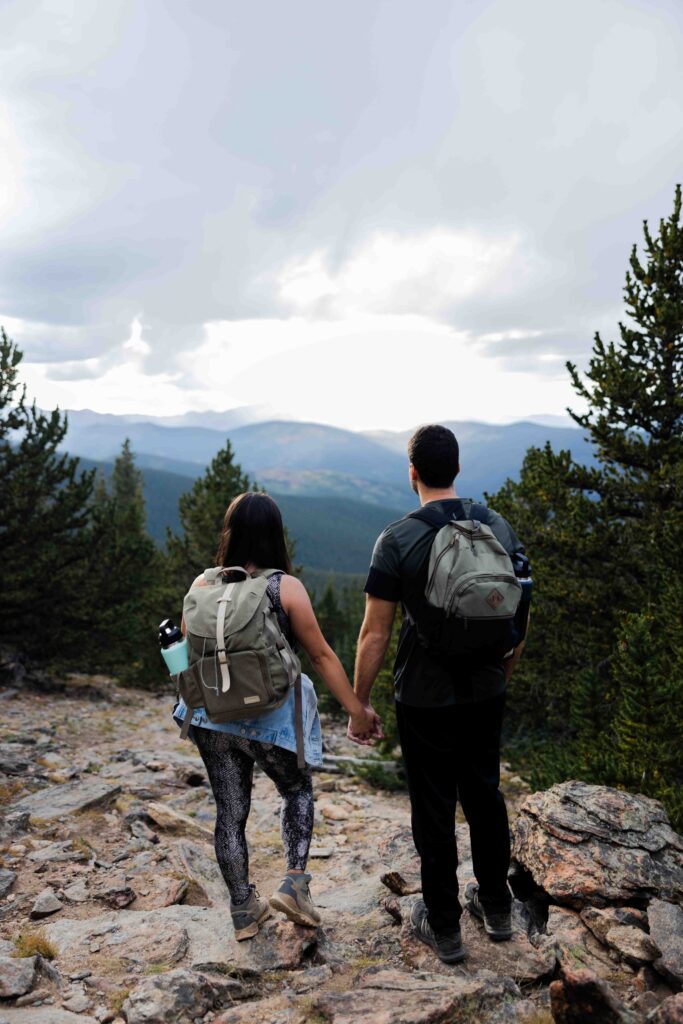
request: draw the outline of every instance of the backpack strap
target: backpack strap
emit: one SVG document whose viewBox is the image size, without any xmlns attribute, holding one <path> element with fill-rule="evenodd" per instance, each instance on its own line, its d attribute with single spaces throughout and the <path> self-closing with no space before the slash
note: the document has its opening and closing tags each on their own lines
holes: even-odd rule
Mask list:
<svg viewBox="0 0 683 1024">
<path fill-rule="evenodd" d="M 266 632 L 272 642 L 277 648 L 288 675 L 290 686 L 294 686 L 295 700 L 295 730 L 297 753 L 297 762 L 299 769 L 305 768 L 304 738 L 303 729 L 303 707 L 301 674 L 298 670 L 290 649 L 274 617 L 275 612 L 266 613 L 264 620 Z M 278 571 L 277 569 L 271 575 Z"/>
</svg>

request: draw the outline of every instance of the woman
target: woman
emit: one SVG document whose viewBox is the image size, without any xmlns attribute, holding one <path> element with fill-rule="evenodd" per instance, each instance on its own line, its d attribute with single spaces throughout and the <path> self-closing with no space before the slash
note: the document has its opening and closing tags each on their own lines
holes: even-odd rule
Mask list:
<svg viewBox="0 0 683 1024">
<path fill-rule="evenodd" d="M 279 708 L 253 719 L 220 724 L 210 722 L 203 709 L 196 709 L 192 719 L 191 735 L 204 761 L 217 807 L 215 846 L 217 860 L 230 894 L 230 908 L 237 941 L 253 937 L 270 913 L 269 904 L 260 898 L 250 880 L 245 828 L 250 806 L 254 764 L 258 765 L 275 784 L 282 799 L 281 829 L 286 858 L 286 875 L 269 903 L 296 923 L 317 927 L 321 919 L 311 900 L 306 867 L 315 817 L 310 765 L 322 765 L 322 744 L 316 697 L 311 680 L 302 676 L 306 768 L 300 769 L 297 764 L 294 722 L 294 688 Z M 378 716 L 358 700 L 339 660 L 322 635 L 304 585 L 292 574 L 281 515 L 275 501 L 265 493 L 247 492 L 235 498 L 227 510 L 217 557 L 218 566 L 241 566 L 250 572 L 260 569 L 279 569 L 269 580 L 267 592 L 283 633 L 293 647 L 300 645 L 327 686 L 349 714 L 354 735 L 369 742 L 381 733 Z M 187 710 L 182 700 L 174 710 L 174 719 L 182 723 Z M 205 585 L 202 575 L 193 582 L 193 587 Z"/>
</svg>

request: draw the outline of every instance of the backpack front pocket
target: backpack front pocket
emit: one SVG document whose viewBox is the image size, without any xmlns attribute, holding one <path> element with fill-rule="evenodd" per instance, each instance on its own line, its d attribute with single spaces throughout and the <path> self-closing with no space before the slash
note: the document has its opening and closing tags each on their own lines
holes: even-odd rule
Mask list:
<svg viewBox="0 0 683 1024">
<path fill-rule="evenodd" d="M 278 702 L 273 687 L 267 657 L 261 651 L 243 651 L 228 654 L 228 666 L 230 678 L 230 688 L 224 692 L 220 665 L 216 656 L 203 657 L 193 666 L 194 674 L 202 694 L 203 704 L 211 721 L 220 722 L 252 717 L 275 706 Z"/>
</svg>

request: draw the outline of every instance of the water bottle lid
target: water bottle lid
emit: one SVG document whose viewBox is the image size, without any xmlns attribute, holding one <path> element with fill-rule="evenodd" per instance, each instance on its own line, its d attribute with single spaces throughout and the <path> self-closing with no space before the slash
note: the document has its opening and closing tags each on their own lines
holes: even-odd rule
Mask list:
<svg viewBox="0 0 683 1024">
<path fill-rule="evenodd" d="M 173 644 L 182 640 L 182 633 L 178 626 L 177 627 L 169 617 L 160 623 L 158 633 L 158 641 L 161 647 L 165 649 L 169 647 Z"/>
</svg>

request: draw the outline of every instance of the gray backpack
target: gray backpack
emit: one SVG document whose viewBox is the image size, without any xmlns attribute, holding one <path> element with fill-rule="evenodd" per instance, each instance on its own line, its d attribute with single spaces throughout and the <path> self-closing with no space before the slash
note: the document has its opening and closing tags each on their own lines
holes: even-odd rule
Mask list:
<svg viewBox="0 0 683 1024">
<path fill-rule="evenodd" d="M 205 586 L 193 586 L 184 597 L 183 616 L 187 633 L 189 667 L 177 675 L 178 690 L 188 708 L 181 731 L 181 738 L 187 736 L 194 708 L 204 707 L 211 722 L 220 723 L 255 717 L 278 707 L 286 700 L 291 687 L 295 687 L 295 726 L 299 764 L 304 766 L 301 684 L 301 665 L 281 629 L 267 592 L 268 580 L 280 570 L 260 570 L 251 574 L 241 567 L 218 567 L 204 570 Z"/>
<path fill-rule="evenodd" d="M 414 617 L 420 639 L 428 648 L 445 653 L 470 652 L 485 650 L 501 655 L 511 647 L 513 622 L 522 594 L 522 587 L 515 573 L 511 557 L 488 526 L 476 518 L 444 519 L 443 513 L 425 507 L 410 514 L 437 529 L 431 548 L 423 593 Z M 472 514 L 473 503 L 462 503 L 466 517 Z"/>
</svg>

